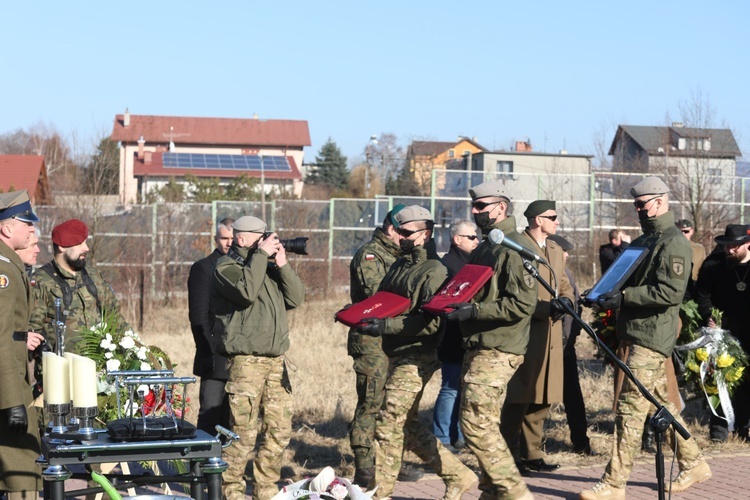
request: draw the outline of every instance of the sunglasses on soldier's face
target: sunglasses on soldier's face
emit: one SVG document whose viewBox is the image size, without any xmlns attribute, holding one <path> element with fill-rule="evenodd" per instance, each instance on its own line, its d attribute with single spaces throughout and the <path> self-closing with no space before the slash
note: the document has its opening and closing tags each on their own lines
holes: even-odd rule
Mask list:
<svg viewBox="0 0 750 500">
<path fill-rule="evenodd" d="M 539 217 L 545 218 L 550 220 L 551 221 L 556 221 L 557 217 L 558 217 L 556 213 L 555 215 L 539 215 Z"/>
<path fill-rule="evenodd" d="M 635 200 L 633 203 L 634 207 L 639 210 L 645 208 L 646 205 L 650 202 L 658 198 L 661 198 L 662 195 L 659 195 L 646 200 Z"/>
<path fill-rule="evenodd" d="M 472 241 L 476 240 L 477 238 L 477 236 L 475 235 L 464 235 L 460 234 L 457 236 L 466 238 Z"/>
<path fill-rule="evenodd" d="M 427 230 L 426 228 L 422 229 L 414 230 L 409 230 L 401 228 L 399 228 L 395 230 L 398 234 L 404 238 L 408 238 L 413 235 Z"/>
<path fill-rule="evenodd" d="M 472 202 L 472 207 L 478 210 L 483 210 L 487 207 L 501 202 L 497 201 L 493 202 L 484 202 L 478 201 L 473 203 Z"/>
</svg>

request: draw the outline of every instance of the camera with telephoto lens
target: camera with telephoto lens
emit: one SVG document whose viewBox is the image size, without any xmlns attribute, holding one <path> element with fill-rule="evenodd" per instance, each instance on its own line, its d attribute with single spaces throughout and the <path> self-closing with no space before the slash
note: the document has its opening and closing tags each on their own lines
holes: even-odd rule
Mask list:
<svg viewBox="0 0 750 500">
<path fill-rule="evenodd" d="M 301 255 L 308 255 L 306 249 L 307 240 L 310 239 L 307 237 L 294 237 L 296 238 L 284 239 L 279 239 L 280 244 L 283 246 L 286 252 Z M 273 232 L 271 231 L 267 231 L 263 233 L 262 239 L 267 239 Z"/>
</svg>

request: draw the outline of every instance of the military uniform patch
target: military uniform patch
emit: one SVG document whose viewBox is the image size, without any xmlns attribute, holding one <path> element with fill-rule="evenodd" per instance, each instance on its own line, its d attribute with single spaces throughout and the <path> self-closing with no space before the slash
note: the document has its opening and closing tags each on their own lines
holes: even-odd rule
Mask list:
<svg viewBox="0 0 750 500">
<path fill-rule="evenodd" d="M 534 278 L 531 274 L 524 272 L 523 275 L 523 280 L 526 286 L 530 288 L 533 286 L 534 282 Z"/>
<path fill-rule="evenodd" d="M 366 261 L 370 261 L 375 259 L 375 255 L 371 254 L 367 254 L 366 253 L 365 258 Z"/>
<path fill-rule="evenodd" d="M 676 256 L 672 256 L 670 260 L 670 267 L 673 273 L 677 276 L 682 276 L 685 270 L 685 262 L 684 258 Z"/>
<path fill-rule="evenodd" d="M 0 275 L 0 289 L 3 289 L 8 287 L 10 282 L 9 283 L 9 279 L 7 275 L 3 274 L 4 275 Z"/>
</svg>

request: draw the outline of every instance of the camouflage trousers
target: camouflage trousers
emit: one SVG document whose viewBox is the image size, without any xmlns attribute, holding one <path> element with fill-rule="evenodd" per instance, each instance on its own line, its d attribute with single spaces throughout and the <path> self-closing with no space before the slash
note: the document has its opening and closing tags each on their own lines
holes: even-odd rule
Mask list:
<svg viewBox="0 0 750 500">
<path fill-rule="evenodd" d="M 460 424 L 467 446 L 475 455 L 483 472 L 479 487 L 483 492 L 481 499 L 500 498 L 512 498 L 526 491 L 526 485 L 519 472 L 506 442 L 500 432 L 500 414 L 506 395 L 507 383 L 523 361 L 524 357 L 495 350 L 468 350 L 464 358 L 462 378 L 462 396 L 460 412 Z"/>
<path fill-rule="evenodd" d="M 284 357 L 266 357 L 247 355 L 236 355 L 229 359 L 229 378 L 226 385 L 226 391 L 229 396 L 233 431 L 240 436 L 240 440 L 224 450 L 224 458 L 230 466 L 223 474 L 223 497 L 230 500 L 245 500 L 246 484 L 243 477 L 246 466 L 254 450 L 259 427 L 259 419 L 262 419 L 263 436 L 253 464 L 253 498 L 263 500 L 271 498 L 278 493 L 277 481 L 279 480 L 283 454 L 290 440 L 293 403 L 291 386 L 284 362 Z"/>
<path fill-rule="evenodd" d="M 448 487 L 457 483 L 468 474 L 474 473 L 441 444 L 431 431 L 428 424 L 419 419 L 418 410 L 425 386 L 440 365 L 436 353 L 404 355 L 390 358 L 389 375 L 385 388 L 384 403 L 377 421 L 375 435 L 375 482 L 378 486 L 377 494 L 378 498 L 386 498 L 392 495 L 401 465 L 404 448 L 413 452 L 434 469 Z"/>
<path fill-rule="evenodd" d="M 388 373 L 388 356 L 381 352 L 374 354 L 358 354 L 353 357 L 353 367 L 356 374 L 356 382 L 357 402 L 353 419 L 350 424 L 349 429 L 350 444 L 355 458 L 355 468 L 360 469 L 374 467 L 375 462 L 374 449 L 374 439 L 376 420 L 382 404 L 384 395 L 384 389 Z"/>
<path fill-rule="evenodd" d="M 615 433 L 612 457 L 606 468 L 602 481 L 618 488 L 624 488 L 633 467 L 634 456 L 640 449 L 645 417 L 652 407 L 651 403 L 644 398 L 633 383 L 626 377 L 618 402 L 618 407 L 615 419 Z M 668 400 L 667 383 L 665 364 L 666 358 L 662 354 L 642 346 L 634 345 L 630 348 L 627 364 L 635 376 L 666 408 L 680 424 L 685 425 L 679 414 L 679 410 Z M 693 438 L 685 440 L 670 429 L 665 433 L 670 448 L 674 449 L 674 439 L 677 438 L 676 456 L 681 470 L 689 469 L 697 465 L 702 458 L 701 452 Z"/>
</svg>

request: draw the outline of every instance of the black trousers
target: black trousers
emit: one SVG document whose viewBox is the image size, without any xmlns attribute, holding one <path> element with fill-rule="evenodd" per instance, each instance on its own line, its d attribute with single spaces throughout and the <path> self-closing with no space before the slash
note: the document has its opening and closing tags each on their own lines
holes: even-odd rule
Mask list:
<svg viewBox="0 0 750 500">
<path fill-rule="evenodd" d="M 201 378 L 199 394 L 199 402 L 200 406 L 198 415 L 197 428 L 203 430 L 212 435 L 216 435 L 215 425 L 220 425 L 230 430 L 230 410 L 228 397 L 224 390 L 226 381 L 217 379 Z"/>
<path fill-rule="evenodd" d="M 563 402 L 570 432 L 570 436 L 574 449 L 583 449 L 591 445 L 587 434 L 587 425 L 586 412 L 578 375 L 577 359 L 575 349 L 575 338 L 569 340 L 564 349 L 563 356 Z"/>
</svg>

